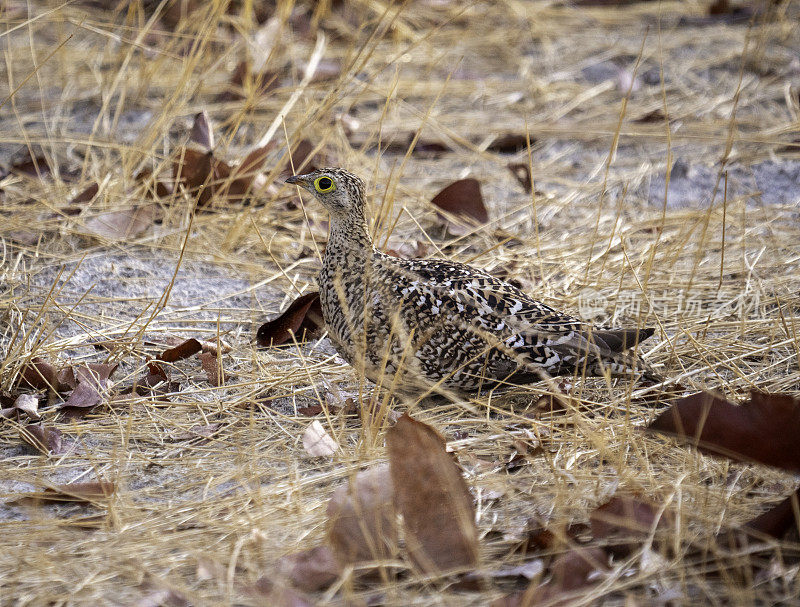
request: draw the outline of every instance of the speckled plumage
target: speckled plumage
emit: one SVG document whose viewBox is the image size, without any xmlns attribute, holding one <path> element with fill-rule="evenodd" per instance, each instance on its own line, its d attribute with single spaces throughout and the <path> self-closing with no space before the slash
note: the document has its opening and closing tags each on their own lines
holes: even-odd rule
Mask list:
<svg viewBox="0 0 800 607">
<path fill-rule="evenodd" d="M 342 169 L 328 168 L 288 179 L 312 192 L 331 214 L 330 235 L 318 280 L 323 314 L 331 339 L 340 354 L 373 381 L 401 389 L 436 386 L 470 393 L 504 383 L 526 383 L 541 379 L 543 371 L 551 375 L 573 374 L 626 376 L 641 375 L 655 378 L 647 365 L 632 353 L 624 351 L 653 334 L 653 329 L 606 329 L 593 327 L 531 298 L 521 290 L 472 266 L 444 260 L 398 259 L 376 250 L 368 233 L 365 211 L 364 183 L 359 178 Z M 326 176 L 334 183 L 333 191 L 320 193 L 313 184 Z"/>
</svg>

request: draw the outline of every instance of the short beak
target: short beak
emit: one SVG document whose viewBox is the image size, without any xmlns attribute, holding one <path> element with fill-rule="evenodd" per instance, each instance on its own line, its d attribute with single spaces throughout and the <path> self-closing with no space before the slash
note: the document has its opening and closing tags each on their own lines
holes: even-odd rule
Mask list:
<svg viewBox="0 0 800 607">
<path fill-rule="evenodd" d="M 300 186 L 306 188 L 308 187 L 309 183 L 308 179 L 306 175 L 294 175 L 289 177 L 284 181 L 289 184 L 295 184 Z"/>
</svg>

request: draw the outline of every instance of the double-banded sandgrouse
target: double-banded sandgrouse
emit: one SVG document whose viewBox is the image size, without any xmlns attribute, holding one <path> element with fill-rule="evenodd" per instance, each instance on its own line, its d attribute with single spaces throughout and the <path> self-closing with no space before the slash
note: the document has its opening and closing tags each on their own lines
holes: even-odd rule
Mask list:
<svg viewBox="0 0 800 607">
<path fill-rule="evenodd" d="M 323 314 L 331 340 L 342 357 L 372 381 L 403 391 L 410 386 L 473 392 L 503 384 L 530 383 L 541 379 L 544 374 L 638 376 L 653 380 L 658 379 L 645 362 L 628 350 L 654 333 L 653 329 L 613 329 L 593 327 L 534 299 L 516 287 L 472 266 L 447 260 L 395 258 L 376 249 L 368 231 L 364 181 L 341 168 L 325 168 L 286 179 L 312 193 L 330 213 L 330 232 L 318 281 Z"/>
</svg>

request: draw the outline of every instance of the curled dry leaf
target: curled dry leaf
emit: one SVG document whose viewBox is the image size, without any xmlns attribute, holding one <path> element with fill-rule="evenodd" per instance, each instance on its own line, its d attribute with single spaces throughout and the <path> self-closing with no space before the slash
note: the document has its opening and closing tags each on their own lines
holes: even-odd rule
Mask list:
<svg viewBox="0 0 800 607">
<path fill-rule="evenodd" d="M 20 394 L 15 401 L 13 407 L 18 410 L 23 412 L 30 418 L 34 420 L 40 419 L 38 412 L 38 396 L 31 394 Z"/>
<path fill-rule="evenodd" d="M 403 517 L 407 549 L 412 560 L 419 569 L 430 574 L 438 574 L 451 569 L 476 566 L 478 553 L 477 532 L 472 497 L 455 461 L 445 448 L 445 439 L 431 427 L 415 420 L 405 414 L 387 432 L 386 440 L 396 507 Z"/>
<path fill-rule="evenodd" d="M 316 337 L 323 326 L 322 311 L 318 292 L 312 292 L 301 296 L 294 300 L 282 315 L 262 325 L 258 330 L 256 340 L 258 345 L 264 347 L 278 346 L 291 340 L 293 335 L 299 340 Z"/>
<path fill-rule="evenodd" d="M 51 454 L 56 455 L 63 453 L 62 436 L 61 431 L 56 428 L 42 425 L 31 425 L 29 426 L 21 427 L 19 433 L 22 440 L 43 454 L 47 455 Z"/>
<path fill-rule="evenodd" d="M 134 176 L 134 181 L 139 185 L 144 187 L 144 197 L 151 200 L 156 200 L 171 197 L 174 191 L 173 187 L 171 183 L 166 183 L 157 179 L 149 168 L 144 168 Z"/>
<path fill-rule="evenodd" d="M 210 384 L 215 387 L 222 386 L 225 382 L 225 374 L 216 355 L 209 352 L 201 352 L 199 356 L 202 368 L 205 373 Z"/>
<path fill-rule="evenodd" d="M 221 339 L 217 341 L 205 341 L 201 342 L 202 352 L 207 352 L 212 354 L 215 356 L 219 356 L 221 352 L 223 355 L 232 351 L 232 347 L 227 343 Z"/>
<path fill-rule="evenodd" d="M 192 338 L 182 342 L 176 346 L 165 350 L 157 357 L 159 360 L 170 363 L 189 358 L 195 354 L 202 351 L 203 345 L 196 339 Z"/>
<path fill-rule="evenodd" d="M 316 591 L 325 589 L 338 579 L 341 572 L 341 568 L 331 549 L 326 546 L 318 546 L 313 548 L 284 556 L 280 561 L 278 567 L 279 573 L 291 583 L 296 588 L 307 591 Z"/>
<path fill-rule="evenodd" d="M 330 499 L 327 507 L 328 525 L 328 539 L 338 560 L 342 565 L 353 564 L 363 561 L 390 559 L 397 553 L 398 533 L 391 476 L 388 464 L 381 464 L 370 469 L 359 472 L 347 484 L 336 489 Z"/>
<path fill-rule="evenodd" d="M 466 233 L 470 225 L 474 226 L 487 223 L 489 218 L 483 199 L 479 182 L 473 178 L 467 178 L 452 183 L 439 192 L 431 201 L 434 205 L 459 220 L 458 224 L 454 223 L 442 214 L 437 213 L 440 219 L 450 232 L 457 235 Z"/>
<path fill-rule="evenodd" d="M 302 440 L 303 446 L 306 452 L 313 457 L 324 457 L 332 455 L 339 449 L 339 445 L 326 431 L 322 425 L 318 420 L 314 420 L 306 429 L 303 434 Z"/>
<path fill-rule="evenodd" d="M 674 435 L 695 445 L 702 452 L 725 456 L 738 461 L 753 461 L 785 469 L 794 472 L 800 472 L 800 400 L 788 394 L 769 394 L 752 390 L 749 401 L 738 406 L 713 393 L 703 392 L 685 397 L 661 414 L 648 427 L 649 431 Z"/>
</svg>

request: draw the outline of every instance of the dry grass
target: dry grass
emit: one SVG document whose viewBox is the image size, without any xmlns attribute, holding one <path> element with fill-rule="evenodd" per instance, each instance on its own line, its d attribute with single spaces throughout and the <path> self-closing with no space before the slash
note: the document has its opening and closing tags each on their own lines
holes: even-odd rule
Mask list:
<svg viewBox="0 0 800 607">
<path fill-rule="evenodd" d="M 166 335 L 226 340 L 234 347 L 222 363 L 232 378 L 224 388 L 211 388 L 195 360 L 175 364 L 181 390 L 161 397 L 116 398 L 84 419 L 63 422 L 52 408 L 43 415 L 62 430 L 71 448 L 62 457 L 33 454 L 21 444 L 16 421 L 0 423 L 0 494 L 8 503 L 33 488 L 76 480 L 113 479 L 118 489 L 106 505 L 1 506 L 0 591 L 10 605 L 134 603 L 154 589 L 173 588 L 194 604 L 258 604 L 245 587 L 272 569 L 279 556 L 317 543 L 324 533 L 326 499 L 351 472 L 385 458 L 381 427 L 372 421 L 334 415 L 322 420 L 343 447 L 332 460 L 306 458 L 299 439 L 310 419 L 296 414 L 296 407 L 368 391 L 324 343 L 258 352 L 251 343 L 255 326 L 313 287 L 324 217 L 319 207 L 286 208 L 296 194 L 278 179 L 289 142 L 308 137 L 335 162 L 368 178 L 379 243 L 425 243 L 432 254 L 466 260 L 519 281 L 539 298 L 609 324 L 657 325 L 657 336 L 642 348 L 645 358 L 684 384 L 737 396 L 751 388 L 798 392 L 800 214 L 797 191 L 777 192 L 782 203 L 767 203 L 748 179 L 757 163 L 775 159 L 797 172 L 798 147 L 787 147 L 798 132 L 797 51 L 800 46 L 796 5 L 770 7 L 769 18 L 748 25 L 678 26 L 679 17 L 702 15 L 703 3 L 650 3 L 615 9 L 574 8 L 545 2 L 456 3 L 356 0 L 320 19 L 325 32 L 304 34 L 285 20 L 289 6 L 280 1 L 271 40 L 253 43 L 258 25 L 248 14 L 225 14 L 225 2 L 205 2 L 173 31 L 154 31 L 144 11 L 88 9 L 76 3 L 13 3 L 1 14 L 4 75 L 0 84 L 0 142 L 3 150 L 40 149 L 53 175 L 42 180 L 11 174 L 1 181 L 2 192 L 2 387 L 14 387 L 20 367 L 34 355 L 65 362 L 105 360 L 89 343 L 110 338 L 126 344 L 115 379 L 121 385 L 140 375 Z M 452 439 L 478 500 L 482 558 L 491 568 L 516 561 L 510 550 L 529 517 L 552 524 L 585 521 L 589 511 L 619 488 L 657 496 L 680 513 L 671 556 L 635 553 L 582 602 L 658 601 L 740 603 L 797 601 L 798 569 L 775 562 L 763 580 L 747 581 L 725 571 L 732 560 L 687 561 L 680 556 L 723 527 L 744 522 L 795 488 L 795 479 L 776 471 L 708 458 L 636 431 L 654 412 L 640 402 L 652 389 L 593 379 L 574 387 L 593 408 L 532 419 L 515 412 L 548 389 L 540 384 L 513 395 L 486 395 L 463 404 L 414 411 Z M 251 206 L 220 206 L 194 216 L 186 193 L 159 203 L 160 222 L 133 239 L 110 241 L 84 235 L 86 222 L 103 211 L 150 205 L 133 176 L 143 167 L 169 170 L 171 152 L 201 108 L 217 119 L 219 155 L 235 159 L 269 133 L 277 144 L 266 166 L 268 180 Z M 412 577 L 379 589 L 349 584 L 316 598 L 320 604 L 481 605 L 511 589 L 501 583 L 480 593 L 454 593 Z M 493 221 L 463 238 L 443 238 L 428 200 L 446 183 L 467 173 L 481 180 Z M 235 101 L 217 101 L 237 62 L 250 52 L 284 75 L 277 89 Z M 534 139 L 532 162 L 536 194 L 526 196 L 505 167 L 511 158 L 486 151 L 493 135 L 526 132 Z M 664 204 L 664 179 L 675 159 L 710 170 L 713 178 L 684 205 Z M 454 150 L 436 159 L 374 150 L 415 134 L 445 142 Z M 520 435 L 541 441 L 545 453 L 511 475 L 503 465 Z M 315 47 L 344 67 L 338 79 L 300 84 Z M 593 75 L 610 61 L 650 77 L 629 96 L 614 82 Z M 71 196 L 95 180 L 100 195 L 76 216 L 63 213 Z M 209 440 L 185 438 L 182 433 L 209 422 L 222 424 Z M 353 114 L 360 123 L 349 144 L 341 113 Z M 724 171 L 729 169 L 745 184 L 724 194 Z M 665 110 L 671 122 L 634 122 L 654 110 Z M 797 552 L 797 543 L 785 542 L 776 551 Z"/>
</svg>

